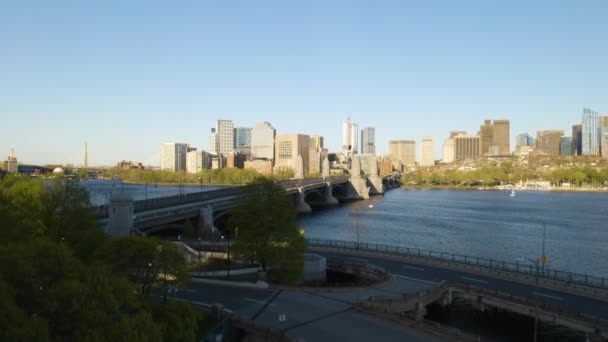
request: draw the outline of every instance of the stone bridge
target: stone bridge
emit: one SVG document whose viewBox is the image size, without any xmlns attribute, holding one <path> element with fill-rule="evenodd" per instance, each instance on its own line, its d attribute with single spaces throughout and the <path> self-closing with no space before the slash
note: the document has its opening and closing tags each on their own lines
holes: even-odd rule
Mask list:
<svg viewBox="0 0 608 342">
<path fill-rule="evenodd" d="M 123 236 L 135 233 L 145 235 L 170 228 L 181 228 L 184 220 L 194 220 L 200 232 L 213 234 L 216 230 L 215 223 L 227 214 L 238 203 L 238 199 L 244 197 L 250 189 L 240 186 L 208 191 L 143 200 L 135 200 L 125 193 L 117 193 L 111 196 L 109 205 L 103 205 L 95 208 L 99 222 L 107 233 L 114 236 Z M 284 187 L 287 193 L 293 195 L 295 206 L 299 213 L 308 213 L 312 211 L 311 206 L 331 206 L 338 205 L 340 201 L 348 201 L 366 199 L 372 194 L 382 194 L 385 190 L 399 186 L 400 174 L 393 174 L 388 176 L 372 178 L 347 176 L 340 176 L 300 179 L 281 181 L 277 182 Z"/>
</svg>

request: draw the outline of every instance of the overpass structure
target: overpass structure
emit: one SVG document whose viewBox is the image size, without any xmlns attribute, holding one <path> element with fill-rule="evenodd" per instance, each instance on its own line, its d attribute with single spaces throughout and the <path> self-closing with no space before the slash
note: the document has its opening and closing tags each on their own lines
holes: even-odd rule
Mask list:
<svg viewBox="0 0 608 342">
<path fill-rule="evenodd" d="M 608 320 L 597 318 L 574 311 L 560 305 L 527 298 L 496 290 L 479 287 L 463 283 L 448 283 L 444 282 L 435 287 L 420 291 L 389 297 L 371 297 L 359 303 L 360 308 L 365 311 L 404 315 L 408 316 L 418 321 L 423 320 L 427 313 L 426 306 L 432 303 L 437 303 L 443 306 L 450 305 L 456 302 L 463 303 L 470 303 L 474 309 L 482 312 L 489 309 L 504 310 L 537 319 L 542 322 L 549 324 L 562 326 L 585 334 L 589 336 L 597 336 L 608 340 Z"/>
<path fill-rule="evenodd" d="M 235 186 L 215 190 L 143 200 L 135 200 L 126 193 L 117 193 L 112 195 L 108 204 L 95 207 L 97 217 L 101 225 L 108 234 L 115 236 L 122 236 L 134 233 L 145 235 L 169 228 L 177 222 L 182 222 L 188 219 L 194 219 L 201 232 L 212 234 L 216 229 L 214 223 L 229 212 L 238 204 L 238 200 L 249 194 L 252 189 L 241 186 Z M 296 208 L 299 213 L 308 213 L 312 210 L 311 206 L 331 206 L 338 205 L 340 201 L 367 199 L 370 195 L 381 194 L 386 190 L 400 186 L 400 174 L 392 174 L 381 178 L 354 176 L 338 176 L 287 180 L 278 182 L 287 192 L 293 196 Z"/>
</svg>

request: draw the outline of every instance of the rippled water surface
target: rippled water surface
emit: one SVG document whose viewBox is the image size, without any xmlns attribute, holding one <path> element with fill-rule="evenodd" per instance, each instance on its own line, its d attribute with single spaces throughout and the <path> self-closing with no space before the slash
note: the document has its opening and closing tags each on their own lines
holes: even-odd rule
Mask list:
<svg viewBox="0 0 608 342">
<path fill-rule="evenodd" d="M 360 241 L 420 248 L 489 258 L 513 262 L 537 258 L 542 255 L 543 221 L 546 227 L 546 254 L 549 259 L 546 267 L 608 277 L 608 194 L 593 193 L 519 192 L 516 197 L 510 197 L 508 191 L 411 190 L 396 189 L 366 201 L 361 201 L 314 213 L 301 219 L 308 238 L 332 239 L 356 241 L 358 219 Z"/>
</svg>

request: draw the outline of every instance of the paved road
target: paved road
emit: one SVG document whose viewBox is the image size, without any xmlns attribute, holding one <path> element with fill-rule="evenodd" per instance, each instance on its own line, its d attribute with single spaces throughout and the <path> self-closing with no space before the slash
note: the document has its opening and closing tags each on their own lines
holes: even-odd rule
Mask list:
<svg viewBox="0 0 608 342">
<path fill-rule="evenodd" d="M 397 277 L 404 277 L 422 282 L 427 282 L 438 283 L 442 281 L 456 281 L 470 284 L 475 286 L 488 288 L 510 293 L 514 295 L 533 299 L 538 295 L 542 300 L 563 305 L 573 310 L 600 318 L 608 319 L 608 302 L 593 299 L 564 292 L 542 288 L 537 289 L 533 286 L 522 284 L 515 282 L 472 274 L 462 271 L 431 267 L 432 266 L 413 264 L 399 261 L 382 259 L 381 257 L 357 256 L 350 256 L 343 254 L 335 253 L 319 252 L 315 251 L 315 253 L 330 257 L 352 260 L 365 261 L 382 267 Z"/>
<path fill-rule="evenodd" d="M 337 253 L 315 252 L 329 257 L 370 263 L 383 267 L 395 276 L 395 280 L 378 288 L 371 288 L 332 292 L 321 292 L 298 289 L 279 290 L 273 289 L 257 289 L 206 284 L 193 282 L 186 288 L 179 291 L 176 297 L 203 306 L 215 303 L 223 303 L 226 308 L 240 315 L 283 330 L 289 334 L 310 341 L 368 341 L 372 340 L 393 341 L 431 341 L 439 339 L 415 330 L 360 314 L 352 310 L 352 304 L 370 296 L 391 295 L 414 292 L 434 286 L 442 281 L 458 281 L 481 287 L 496 289 L 523 297 L 534 298 L 538 296 L 545 301 L 561 304 L 578 311 L 594 316 L 608 319 L 608 303 L 567 293 L 526 285 L 504 280 L 486 277 L 461 271 L 450 270 L 367 256 L 351 256 Z"/>
<path fill-rule="evenodd" d="M 432 285 L 401 279 L 396 280 L 377 289 L 362 289 L 351 291 L 327 292 L 304 291 L 296 289 L 281 290 L 269 289 L 255 289 L 197 283 L 193 282 L 187 288 L 178 290 L 177 298 L 189 301 L 195 304 L 205 306 L 215 303 L 223 303 L 226 308 L 242 316 L 285 331 L 290 335 L 309 341 L 371 341 L 375 340 L 388 341 L 437 341 L 441 339 L 416 330 L 358 313 L 353 310 L 353 303 L 369 296 L 379 294 L 394 295 L 404 292 L 411 292 L 426 288 Z"/>
</svg>

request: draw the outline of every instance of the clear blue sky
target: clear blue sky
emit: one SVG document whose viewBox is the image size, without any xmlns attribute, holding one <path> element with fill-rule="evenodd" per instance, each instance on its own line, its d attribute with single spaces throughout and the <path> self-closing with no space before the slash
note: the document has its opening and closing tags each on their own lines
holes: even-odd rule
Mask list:
<svg viewBox="0 0 608 342">
<path fill-rule="evenodd" d="M 546 129 L 564 129 L 569 136 L 572 124 L 579 122 L 583 106 L 608 113 L 608 1 L 404 1 L 121 1 L 37 1 L 5 0 L 0 2 L 0 157 L 5 158 L 12 146 L 23 163 L 82 163 L 84 141 L 89 143 L 90 165 L 108 165 L 124 159 L 159 165 L 159 143 L 167 141 L 185 142 L 207 149 L 209 130 L 218 118 L 232 119 L 239 126 L 251 126 L 260 121 L 270 121 L 280 133 L 322 134 L 330 151 L 340 148 L 342 120 L 350 115 L 361 127 L 376 126 L 377 151 L 386 154 L 388 139 L 419 139 L 426 134 L 434 137 L 440 159 L 440 146 L 451 130 L 465 130 L 476 134 L 483 119 L 510 118 L 512 142 L 515 134 Z"/>
</svg>

